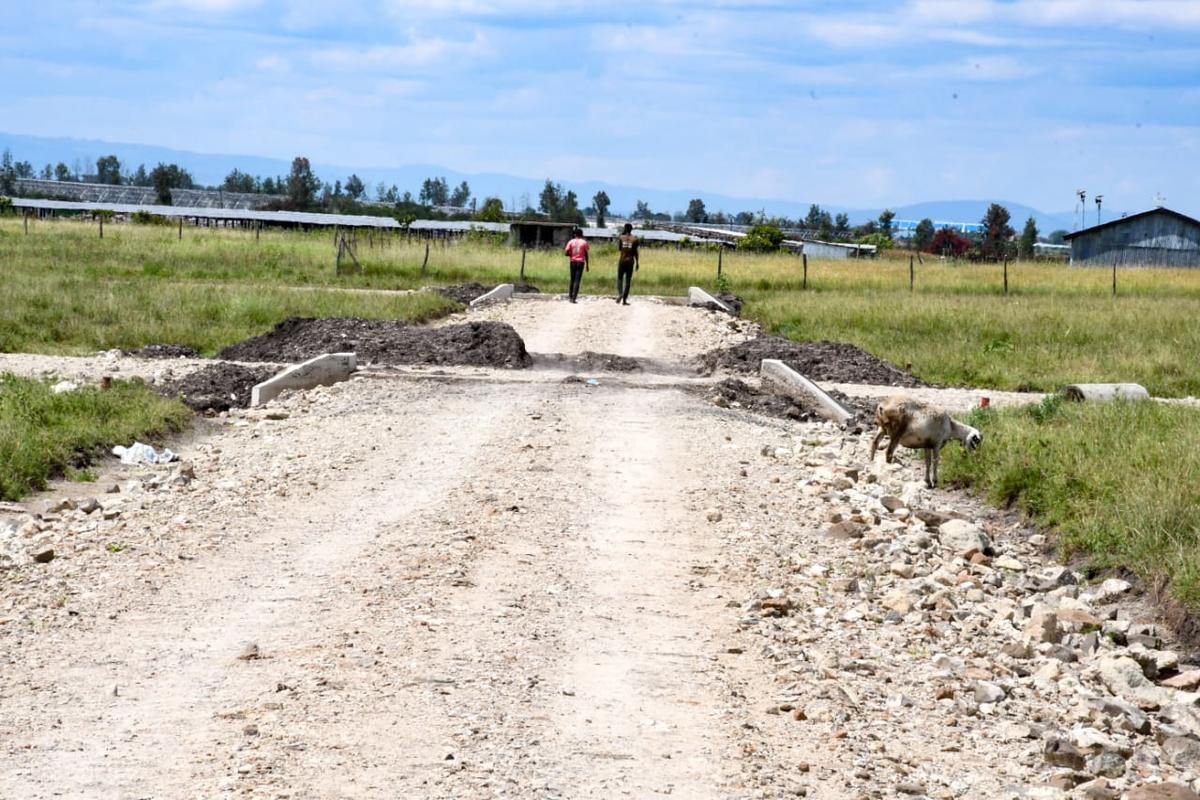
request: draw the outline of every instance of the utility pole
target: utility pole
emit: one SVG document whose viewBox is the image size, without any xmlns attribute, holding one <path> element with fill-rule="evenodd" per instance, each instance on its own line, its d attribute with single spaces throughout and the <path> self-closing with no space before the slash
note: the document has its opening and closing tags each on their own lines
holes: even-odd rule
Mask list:
<svg viewBox="0 0 1200 800">
<path fill-rule="evenodd" d="M 1086 227 L 1085 217 L 1084 216 L 1086 209 L 1086 190 L 1080 190 L 1076 191 L 1080 201 L 1080 228 Z"/>
<path fill-rule="evenodd" d="M 1097 225 L 1101 225 L 1101 208 L 1102 204 L 1103 196 L 1099 194 L 1097 194 L 1094 199 L 1097 211 Z"/>
</svg>

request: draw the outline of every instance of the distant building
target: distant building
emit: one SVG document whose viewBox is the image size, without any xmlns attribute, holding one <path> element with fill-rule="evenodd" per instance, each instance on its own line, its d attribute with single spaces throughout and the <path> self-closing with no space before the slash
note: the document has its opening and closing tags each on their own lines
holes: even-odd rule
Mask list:
<svg viewBox="0 0 1200 800">
<path fill-rule="evenodd" d="M 975 233 L 982 233 L 986 227 L 980 222 L 963 222 L 933 221 L 933 227 L 935 231 L 947 228 L 962 234 Z M 900 238 L 906 238 L 914 235 L 920 220 L 894 219 L 892 225 L 893 236 Z"/>
<path fill-rule="evenodd" d="M 1083 266 L 1166 267 L 1200 267 L 1200 221 L 1170 209 L 1159 207 L 1144 212 L 1124 217 L 1068 234 L 1064 238 L 1071 244 L 1071 264 Z"/>
<path fill-rule="evenodd" d="M 865 258 L 874 257 L 877 252 L 877 246 L 865 244 L 827 242 L 812 240 L 802 242 L 801 253 L 815 259 L 841 260 L 853 258 Z"/>
</svg>

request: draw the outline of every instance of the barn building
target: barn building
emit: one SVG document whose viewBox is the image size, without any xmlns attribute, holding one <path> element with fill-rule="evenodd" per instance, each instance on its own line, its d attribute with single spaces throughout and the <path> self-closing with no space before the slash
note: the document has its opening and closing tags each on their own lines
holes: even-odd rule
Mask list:
<svg viewBox="0 0 1200 800">
<path fill-rule="evenodd" d="M 1164 267 L 1200 267 L 1200 221 L 1164 207 L 1157 208 L 1121 218 L 1065 235 L 1071 246 L 1071 264 L 1081 266 Z"/>
</svg>

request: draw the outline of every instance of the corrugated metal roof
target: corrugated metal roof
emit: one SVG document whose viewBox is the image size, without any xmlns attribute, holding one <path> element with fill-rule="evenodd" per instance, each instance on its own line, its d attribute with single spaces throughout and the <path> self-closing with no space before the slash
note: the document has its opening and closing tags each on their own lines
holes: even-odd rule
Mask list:
<svg viewBox="0 0 1200 800">
<path fill-rule="evenodd" d="M 1163 213 L 1174 217 L 1191 224 L 1200 226 L 1200 221 L 1189 216 L 1165 207 L 1160 206 L 1153 209 L 1122 217 L 1077 231 L 1066 234 L 1063 238 L 1068 241 L 1082 235 L 1087 234 L 1103 229 L 1133 221 L 1155 213 Z"/>
</svg>

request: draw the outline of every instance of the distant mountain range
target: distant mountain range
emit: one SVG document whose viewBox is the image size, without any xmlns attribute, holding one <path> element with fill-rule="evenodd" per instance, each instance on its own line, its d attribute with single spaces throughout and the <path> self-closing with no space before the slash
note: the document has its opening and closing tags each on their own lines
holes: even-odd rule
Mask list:
<svg viewBox="0 0 1200 800">
<path fill-rule="evenodd" d="M 691 198 L 702 198 L 710 212 L 720 210 L 730 214 L 746 210 L 802 219 L 816 198 L 800 201 L 771 198 L 737 197 L 696 190 L 667 190 L 615 184 L 602 181 L 564 182 L 553 176 L 527 178 L 497 173 L 464 173 L 438 165 L 417 164 L 394 167 L 349 166 L 313 163 L 313 170 L 328 183 L 357 173 L 373 194 L 375 185 L 382 183 L 416 195 L 424 179 L 443 175 L 452 187 L 465 179 L 476 197 L 498 196 L 508 209 L 528 201 L 535 205 L 546 177 L 577 193 L 581 206 L 589 205 L 594 194 L 603 189 L 608 195 L 617 216 L 631 212 L 638 201 L 645 201 L 653 211 L 675 212 L 685 210 Z M 8 148 L 16 159 L 30 161 L 39 172 L 44 165 L 63 162 L 72 168 L 77 160 L 86 172 L 94 171 L 96 158 L 114 154 L 130 172 L 143 163 L 150 169 L 159 162 L 174 163 L 185 168 L 202 184 L 218 185 L 233 168 L 258 176 L 284 176 L 290 171 L 291 159 L 243 155 L 197 153 L 156 146 L 84 139 L 32 136 L 0 132 L 0 150 Z M 937 222 L 978 222 L 992 200 L 947 200 L 891 207 L 898 219 L 918 220 L 927 217 Z M 1013 226 L 1018 229 L 1032 215 L 1043 234 L 1056 229 L 1074 230 L 1078 218 L 1070 212 L 1047 213 L 1019 203 L 997 200 L 1010 211 Z M 846 213 L 854 225 L 877 217 L 883 208 L 849 208 L 820 204 L 831 213 Z M 1106 219 L 1119 215 L 1114 212 L 1106 212 Z"/>
</svg>

